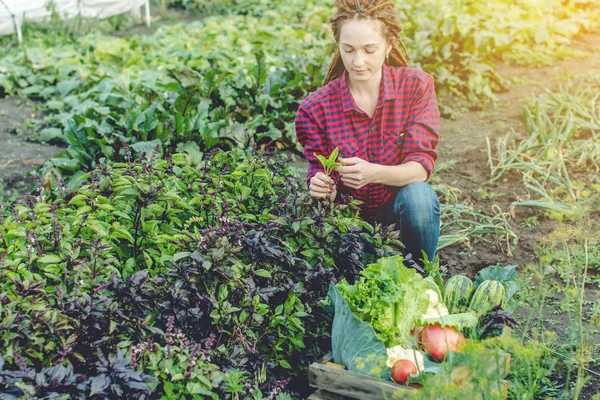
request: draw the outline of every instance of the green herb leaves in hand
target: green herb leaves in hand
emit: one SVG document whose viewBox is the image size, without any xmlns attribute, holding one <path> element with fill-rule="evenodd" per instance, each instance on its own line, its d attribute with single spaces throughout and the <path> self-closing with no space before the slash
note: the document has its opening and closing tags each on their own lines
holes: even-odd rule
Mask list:
<svg viewBox="0 0 600 400">
<path fill-rule="evenodd" d="M 313 153 L 319 160 L 324 169 L 324 173 L 329 176 L 331 173 L 337 166 L 344 165 L 344 163 L 337 162 L 339 150 L 337 146 L 332 152 L 329 157 L 329 158 Z"/>
</svg>

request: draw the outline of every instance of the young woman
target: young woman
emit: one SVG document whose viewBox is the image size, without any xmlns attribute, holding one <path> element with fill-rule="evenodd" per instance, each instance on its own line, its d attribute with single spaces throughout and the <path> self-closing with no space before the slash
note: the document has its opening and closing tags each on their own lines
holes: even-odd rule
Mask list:
<svg viewBox="0 0 600 400">
<path fill-rule="evenodd" d="M 432 173 L 437 154 L 439 116 L 433 79 L 429 74 L 414 68 L 409 68 L 398 43 L 405 49 L 399 37 L 402 29 L 391 0 L 335 0 L 337 11 L 330 21 L 338 48 L 331 63 L 323 86 L 303 100 L 297 113 L 295 123 L 297 138 L 304 148 L 304 155 L 310 163 L 307 176 L 308 189 L 312 198 L 337 200 L 339 193 L 344 193 L 362 201 L 361 216 L 368 221 L 386 224 L 396 223 L 405 247 L 405 256 L 409 253 L 422 266 L 422 251 L 433 261 L 439 238 L 440 222 L 439 201 L 435 192 L 426 182 Z M 338 146 L 341 161 L 347 165 L 337 167 L 331 177 L 326 176 L 314 153 L 327 156 Z"/>
</svg>

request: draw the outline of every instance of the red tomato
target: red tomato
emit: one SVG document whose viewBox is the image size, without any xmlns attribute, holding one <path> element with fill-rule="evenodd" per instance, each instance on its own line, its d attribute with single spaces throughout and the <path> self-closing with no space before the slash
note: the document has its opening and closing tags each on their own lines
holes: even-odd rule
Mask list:
<svg viewBox="0 0 600 400">
<path fill-rule="evenodd" d="M 454 327 L 449 326 L 442 328 L 438 323 L 432 325 L 428 325 L 423 331 L 421 337 L 424 351 L 432 356 L 434 359 L 439 360 L 443 359 L 449 351 L 456 351 L 466 340 L 464 336 L 460 333 L 458 333 Z"/>
<path fill-rule="evenodd" d="M 417 367 L 409 360 L 404 360 L 400 359 L 402 360 L 397 360 L 394 364 L 392 368 L 392 379 L 396 382 L 404 385 L 407 381 L 410 373 L 414 374 L 418 373 Z"/>
</svg>

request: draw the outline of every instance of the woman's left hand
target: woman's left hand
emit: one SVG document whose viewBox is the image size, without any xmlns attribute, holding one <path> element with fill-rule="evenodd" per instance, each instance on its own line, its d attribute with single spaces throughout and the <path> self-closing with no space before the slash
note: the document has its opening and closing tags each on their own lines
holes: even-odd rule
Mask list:
<svg viewBox="0 0 600 400">
<path fill-rule="evenodd" d="M 338 162 L 343 162 L 346 166 L 337 166 L 334 171 L 338 172 L 342 182 L 348 187 L 355 189 L 359 189 L 374 181 L 375 174 L 377 165 L 369 162 L 358 157 L 353 157 L 349 158 L 338 158 Z"/>
</svg>

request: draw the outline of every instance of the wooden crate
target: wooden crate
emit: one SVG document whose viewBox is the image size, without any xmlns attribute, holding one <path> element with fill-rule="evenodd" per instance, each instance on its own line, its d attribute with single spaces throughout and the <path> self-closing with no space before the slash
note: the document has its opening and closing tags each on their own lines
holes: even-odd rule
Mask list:
<svg viewBox="0 0 600 400">
<path fill-rule="evenodd" d="M 330 352 L 325 357 L 309 366 L 309 386 L 319 389 L 308 399 L 313 400 L 325 399 L 332 400 L 359 399 L 364 400 L 370 399 L 375 400 L 389 400 L 393 394 L 399 391 L 409 392 L 417 389 L 406 386 L 397 384 L 391 381 L 385 381 L 361 374 L 337 367 L 332 363 L 333 357 Z"/>
<path fill-rule="evenodd" d="M 403 398 L 402 393 L 406 394 L 417 389 L 408 386 L 397 384 L 391 381 L 385 381 L 347 370 L 333 362 L 333 357 L 331 353 L 309 366 L 309 385 L 317 390 L 307 399 L 312 400 L 388 400 L 392 398 Z M 504 376 L 509 373 L 510 363 L 510 354 L 502 353 L 503 359 L 500 367 Z M 498 390 L 506 399 L 508 392 L 508 381 L 499 381 Z M 497 363 L 490 363 L 490 368 L 496 368 Z"/>
</svg>

